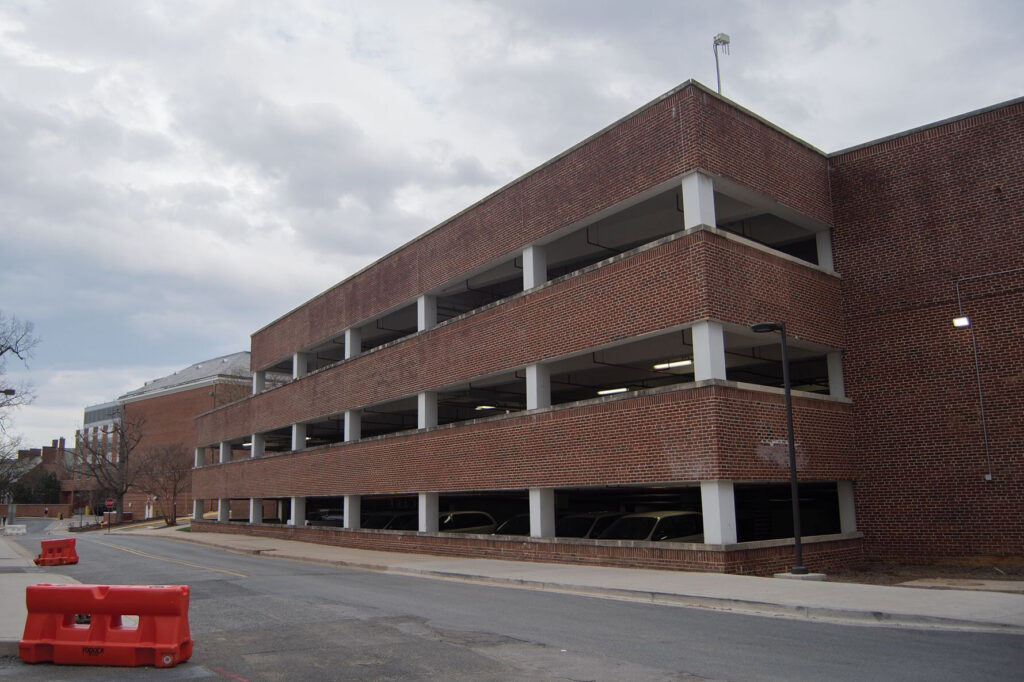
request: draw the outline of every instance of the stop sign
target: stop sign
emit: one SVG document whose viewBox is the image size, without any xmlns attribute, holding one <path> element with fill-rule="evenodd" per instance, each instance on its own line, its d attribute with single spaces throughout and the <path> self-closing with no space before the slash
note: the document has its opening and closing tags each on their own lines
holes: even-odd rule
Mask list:
<svg viewBox="0 0 1024 682">
<path fill-rule="evenodd" d="M 112 509 L 114 506 L 114 499 L 112 498 L 107 498 L 105 501 L 105 505 L 108 509 Z"/>
</svg>

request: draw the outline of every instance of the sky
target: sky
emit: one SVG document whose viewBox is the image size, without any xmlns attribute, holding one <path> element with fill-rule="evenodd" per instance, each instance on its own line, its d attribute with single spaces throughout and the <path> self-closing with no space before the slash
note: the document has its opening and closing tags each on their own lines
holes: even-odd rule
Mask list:
<svg viewBox="0 0 1024 682">
<path fill-rule="evenodd" d="M 87 405 L 104 402 L 196 362 L 247 349 L 253 332 L 491 192 L 690 78 L 716 87 L 713 37 L 722 31 L 731 37 L 730 54 L 720 54 L 722 92 L 727 97 L 827 153 L 1024 95 L 1024 3 L 1014 0 L 799 1 L 579 0 L 377 0 L 369 2 L 243 0 L 39 2 L 0 0 L 0 312 L 33 322 L 40 343 L 28 364 L 7 362 L 7 380 L 32 382 L 37 399 L 13 414 L 11 432 L 34 448 L 61 437 L 72 440 Z"/>
</svg>

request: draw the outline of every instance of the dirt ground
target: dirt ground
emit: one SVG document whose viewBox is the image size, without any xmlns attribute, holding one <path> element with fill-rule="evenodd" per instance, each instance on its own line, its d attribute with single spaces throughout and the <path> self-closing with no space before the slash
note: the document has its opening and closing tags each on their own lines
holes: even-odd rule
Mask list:
<svg viewBox="0 0 1024 682">
<path fill-rule="evenodd" d="M 980 565 L 970 566 L 948 565 L 917 565 L 877 563 L 828 572 L 828 580 L 836 582 L 848 582 L 881 585 L 895 585 L 915 580 L 927 579 L 1005 581 L 1024 581 L 1024 564 L 1008 565 Z"/>
</svg>

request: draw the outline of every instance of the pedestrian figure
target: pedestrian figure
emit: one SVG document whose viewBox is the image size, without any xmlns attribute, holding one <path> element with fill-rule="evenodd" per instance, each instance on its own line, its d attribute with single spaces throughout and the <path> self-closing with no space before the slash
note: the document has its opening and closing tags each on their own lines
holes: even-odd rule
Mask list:
<svg viewBox="0 0 1024 682">
<path fill-rule="evenodd" d="M 44 507 L 44 517 L 48 517 L 49 511 L 48 507 Z"/>
</svg>

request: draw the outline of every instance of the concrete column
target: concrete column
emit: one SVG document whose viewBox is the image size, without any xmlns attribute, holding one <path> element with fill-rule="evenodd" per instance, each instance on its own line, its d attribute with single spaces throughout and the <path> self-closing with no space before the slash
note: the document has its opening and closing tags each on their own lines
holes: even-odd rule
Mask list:
<svg viewBox="0 0 1024 682">
<path fill-rule="evenodd" d="M 251 435 L 250 456 L 252 458 L 256 458 L 263 457 L 265 453 L 265 437 L 261 434 L 255 433 Z"/>
<path fill-rule="evenodd" d="M 231 443 L 223 441 L 219 443 L 219 462 L 223 464 L 231 461 Z"/>
<path fill-rule="evenodd" d="M 306 519 L 306 497 L 291 497 L 291 512 L 288 524 L 297 527 L 304 527 Z"/>
<path fill-rule="evenodd" d="M 283 506 L 285 502 L 279 498 L 276 502 L 276 518 L 283 523 L 284 519 L 284 510 Z"/>
<path fill-rule="evenodd" d="M 349 410 L 344 413 L 344 438 L 345 442 L 353 442 L 358 441 L 361 437 L 361 410 Z"/>
<path fill-rule="evenodd" d="M 345 359 L 350 359 L 358 356 L 361 352 L 361 329 L 357 327 L 353 327 L 345 330 Z"/>
<path fill-rule="evenodd" d="M 204 457 L 203 448 L 195 448 L 194 453 L 194 468 L 199 468 L 203 466 L 205 462 Z"/>
<path fill-rule="evenodd" d="M 299 379 L 308 375 L 308 353 L 300 352 L 295 352 L 293 355 L 293 379 Z"/>
<path fill-rule="evenodd" d="M 305 449 L 306 445 L 306 435 L 307 427 L 305 423 L 294 423 L 292 427 L 291 450 L 296 451 Z"/>
<path fill-rule="evenodd" d="M 533 409 L 549 407 L 551 403 L 550 374 L 550 367 L 542 364 L 536 364 L 526 367 L 527 401 L 527 409 Z"/>
<path fill-rule="evenodd" d="M 857 531 L 853 481 L 846 480 L 837 482 L 838 501 L 840 521 L 840 531 L 843 533 L 851 533 Z"/>
<path fill-rule="evenodd" d="M 541 246 L 530 246 L 523 250 L 523 287 L 524 291 L 544 284 L 547 280 L 547 251 L 545 247 Z"/>
<path fill-rule="evenodd" d="M 696 381 L 711 379 L 726 379 L 726 372 L 724 338 L 724 333 L 722 325 L 716 322 L 704 321 L 694 325 L 692 332 L 694 359 L 694 373 Z"/>
<path fill-rule="evenodd" d="M 252 378 L 253 384 L 253 394 L 257 395 L 265 390 L 265 384 L 266 372 L 261 370 L 253 372 Z"/>
<path fill-rule="evenodd" d="M 530 533 L 531 537 L 553 537 L 555 533 L 555 507 L 554 488 L 530 488 L 529 493 L 529 503 Z"/>
<path fill-rule="evenodd" d="M 217 520 L 220 522 L 228 522 L 230 519 L 230 499 L 222 498 L 218 500 Z"/>
<path fill-rule="evenodd" d="M 422 429 L 431 428 L 437 425 L 437 394 L 434 392 L 420 392 L 417 397 L 417 428 Z"/>
<path fill-rule="evenodd" d="M 437 322 L 436 296 L 426 294 L 421 296 L 417 300 L 417 331 L 424 331 L 436 326 Z"/>
<path fill-rule="evenodd" d="M 343 524 L 344 528 L 353 530 L 361 528 L 361 496 L 357 495 L 344 495 Z"/>
<path fill-rule="evenodd" d="M 845 397 L 845 389 L 843 369 L 843 355 L 841 351 L 830 351 L 827 355 L 827 367 L 829 383 L 829 395 L 836 397 Z"/>
<path fill-rule="evenodd" d="M 192 516 L 193 520 L 202 520 L 204 513 L 204 500 L 194 498 L 192 501 Z"/>
<path fill-rule="evenodd" d="M 714 189 L 713 180 L 708 176 L 698 171 L 685 176 L 682 180 L 682 190 L 684 217 L 684 228 L 688 229 L 702 225 L 717 226 L 714 203 Z"/>
<path fill-rule="evenodd" d="M 249 524 L 261 524 L 263 520 L 263 502 L 262 498 L 249 498 Z"/>
<path fill-rule="evenodd" d="M 418 496 L 418 523 L 420 532 L 438 532 L 439 510 L 439 495 L 436 493 L 420 493 Z"/>
<path fill-rule="evenodd" d="M 827 270 L 834 270 L 834 266 L 831 237 L 831 230 L 826 230 L 815 233 L 817 252 L 818 266 Z"/>
<path fill-rule="evenodd" d="M 737 530 L 733 481 L 713 480 L 700 482 L 705 544 L 735 544 L 737 540 Z"/>
</svg>

